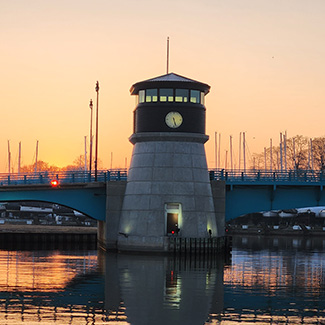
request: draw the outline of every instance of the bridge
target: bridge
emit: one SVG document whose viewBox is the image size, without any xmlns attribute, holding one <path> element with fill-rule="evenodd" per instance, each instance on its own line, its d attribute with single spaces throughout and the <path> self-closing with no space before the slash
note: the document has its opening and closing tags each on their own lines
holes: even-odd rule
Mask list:
<svg viewBox="0 0 325 325">
<path fill-rule="evenodd" d="M 225 194 L 225 209 L 226 221 L 247 213 L 272 210 L 276 210 L 325 205 L 325 194 L 323 190 L 325 183 L 325 172 L 318 170 L 298 170 L 294 171 L 268 170 L 236 170 L 210 169 L 209 174 L 212 186 L 216 183 L 224 183 Z M 98 171 L 96 182 L 94 173 L 82 171 L 48 171 L 24 174 L 0 174 L 0 202 L 15 201 L 38 201 L 55 203 L 72 208 L 100 221 L 105 221 L 107 206 L 109 199 L 111 205 L 116 205 L 116 198 L 121 205 L 121 190 L 123 191 L 127 177 L 127 169 L 115 169 L 113 170 L 102 170 Z M 118 183 L 120 183 L 119 190 L 116 191 Z M 58 183 L 50 184 L 55 179 Z"/>
<path fill-rule="evenodd" d="M 325 185 L 325 171 L 319 170 L 277 170 L 273 171 L 267 170 L 222 170 L 209 170 L 211 182 L 218 181 L 225 181 L 225 208 L 226 220 L 232 219 L 244 214 L 255 212 L 274 210 L 280 210 L 325 205 L 325 193 L 323 189 Z"/>
<path fill-rule="evenodd" d="M 126 170 L 100 170 L 97 175 L 97 179 L 95 182 L 95 174 L 82 171 L 59 171 L 61 172 L 46 171 L 34 173 L 29 173 L 24 175 L 18 174 L 0 174 L 0 202 L 17 201 L 39 201 L 59 204 L 71 208 L 99 221 L 105 221 L 106 217 L 106 202 L 107 182 L 126 181 L 127 175 Z"/>
</svg>

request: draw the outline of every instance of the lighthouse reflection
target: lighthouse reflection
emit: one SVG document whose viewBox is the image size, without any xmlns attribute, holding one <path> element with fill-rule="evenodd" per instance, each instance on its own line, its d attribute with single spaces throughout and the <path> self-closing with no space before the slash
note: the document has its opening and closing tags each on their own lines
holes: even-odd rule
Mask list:
<svg viewBox="0 0 325 325">
<path fill-rule="evenodd" d="M 219 314 L 223 309 L 223 259 L 209 259 L 177 258 L 165 256 L 147 256 L 106 254 L 101 257 L 101 262 L 102 269 L 105 273 L 105 310 L 111 314 L 124 312 L 127 323 L 144 325 L 145 324 L 203 324 L 208 318 L 210 313 Z"/>
</svg>

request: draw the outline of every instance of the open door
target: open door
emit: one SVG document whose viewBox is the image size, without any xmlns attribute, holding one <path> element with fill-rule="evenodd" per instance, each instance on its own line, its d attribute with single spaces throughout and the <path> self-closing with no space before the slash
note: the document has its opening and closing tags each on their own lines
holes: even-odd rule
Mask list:
<svg viewBox="0 0 325 325">
<path fill-rule="evenodd" d="M 166 222 L 166 229 L 167 235 L 176 235 L 179 233 L 180 229 L 181 209 L 181 204 L 175 203 L 167 203 L 165 204 Z"/>
</svg>

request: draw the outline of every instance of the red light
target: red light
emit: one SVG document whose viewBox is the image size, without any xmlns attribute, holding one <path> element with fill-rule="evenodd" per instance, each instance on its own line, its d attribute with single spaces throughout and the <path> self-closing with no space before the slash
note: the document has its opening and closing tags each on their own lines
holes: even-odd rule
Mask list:
<svg viewBox="0 0 325 325">
<path fill-rule="evenodd" d="M 173 229 L 171 233 L 174 234 L 175 232 Z"/>
<path fill-rule="evenodd" d="M 51 186 L 53 187 L 57 187 L 59 184 L 58 180 L 51 180 Z"/>
</svg>

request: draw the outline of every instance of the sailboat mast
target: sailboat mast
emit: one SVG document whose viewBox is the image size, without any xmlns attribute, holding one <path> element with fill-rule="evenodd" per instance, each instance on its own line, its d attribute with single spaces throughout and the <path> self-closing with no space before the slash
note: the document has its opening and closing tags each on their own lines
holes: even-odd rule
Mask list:
<svg viewBox="0 0 325 325">
<path fill-rule="evenodd" d="M 228 150 L 226 150 L 225 155 L 225 169 L 227 169 L 228 165 L 227 159 L 228 155 Z"/>
<path fill-rule="evenodd" d="M 217 170 L 218 168 L 218 156 L 217 151 L 218 147 L 217 140 L 217 132 L 215 132 L 215 165 Z"/>
<path fill-rule="evenodd" d="M 285 167 L 285 171 L 287 171 L 287 131 L 285 131 L 284 138 L 284 153 Z"/>
<path fill-rule="evenodd" d="M 21 162 L 21 142 L 19 142 L 19 148 L 18 163 L 18 176 L 20 176 Z"/>
<path fill-rule="evenodd" d="M 37 139 L 36 145 L 36 149 L 35 164 L 35 173 L 37 173 L 38 167 L 38 145 L 39 141 Z"/>
<path fill-rule="evenodd" d="M 221 143 L 221 133 L 219 133 L 219 138 L 218 153 L 218 163 L 219 169 L 221 167 L 220 162 L 220 157 Z"/>
<path fill-rule="evenodd" d="M 8 172 L 9 176 L 11 172 L 11 157 L 10 146 L 10 142 L 8 139 Z"/>
<path fill-rule="evenodd" d="M 240 132 L 239 139 L 239 163 L 238 168 L 240 171 L 241 165 L 241 138 L 242 132 Z"/>
<path fill-rule="evenodd" d="M 231 171 L 233 171 L 233 156 L 232 141 L 232 136 L 230 136 L 230 159 L 231 167 Z"/>
<path fill-rule="evenodd" d="M 294 170 L 296 170 L 296 159 L 295 144 L 295 136 L 293 139 L 293 152 L 294 166 Z"/>
<path fill-rule="evenodd" d="M 272 149 L 272 139 L 270 139 L 270 170 L 272 174 L 273 164 Z"/>
<path fill-rule="evenodd" d="M 283 172 L 283 168 L 282 153 L 282 131 L 280 134 L 280 166 L 281 172 Z"/>
<path fill-rule="evenodd" d="M 246 148 L 245 133 L 247 132 L 243 132 L 243 151 L 244 167 L 244 172 L 246 172 L 246 153 L 245 146 Z"/>
<path fill-rule="evenodd" d="M 87 171 L 87 136 L 84 136 L 84 144 L 85 148 L 84 159 L 84 169 L 86 173 Z"/>
<path fill-rule="evenodd" d="M 312 138 L 310 138 L 310 149 L 311 163 L 311 169 L 314 170 L 313 159 L 313 145 Z"/>
<path fill-rule="evenodd" d="M 93 137 L 92 131 L 93 117 L 93 103 L 91 98 L 90 101 L 89 105 L 91 117 L 90 118 L 90 135 L 89 140 L 90 144 L 89 155 L 89 170 L 91 176 L 92 166 L 92 155 Z"/>
</svg>

